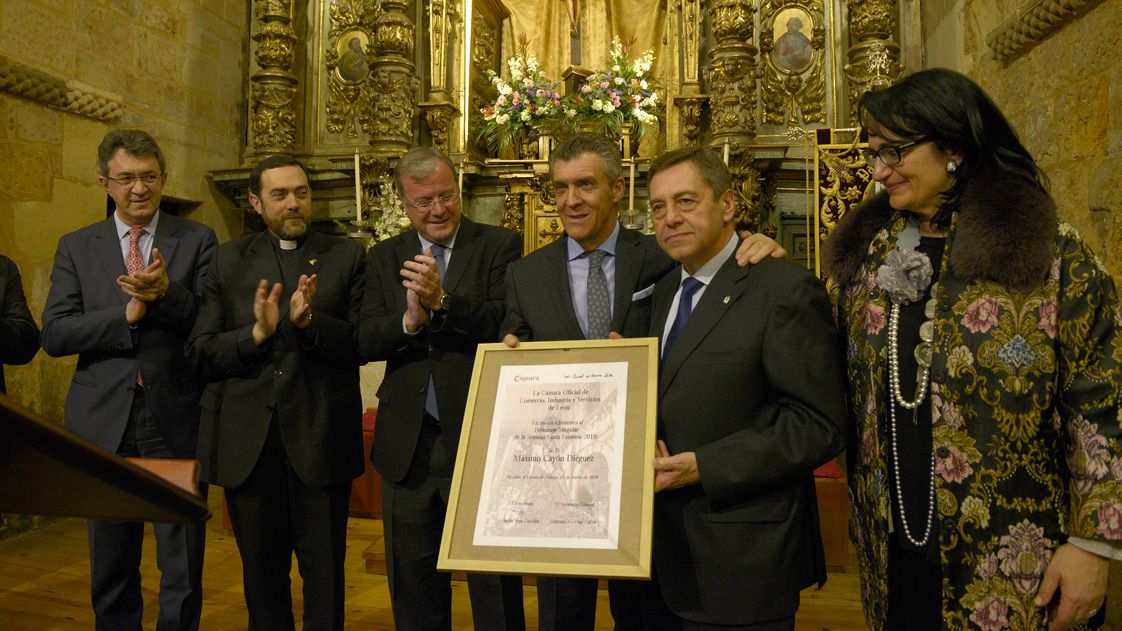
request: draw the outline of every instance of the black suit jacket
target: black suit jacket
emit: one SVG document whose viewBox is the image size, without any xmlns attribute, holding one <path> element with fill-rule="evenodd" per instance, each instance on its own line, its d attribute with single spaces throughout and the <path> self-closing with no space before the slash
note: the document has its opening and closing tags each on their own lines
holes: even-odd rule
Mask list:
<svg viewBox="0 0 1122 631">
<path fill-rule="evenodd" d="M 0 255 L 0 393 L 7 393 L 3 373 L 3 364 L 25 364 L 31 361 L 39 349 L 39 339 L 40 331 L 29 310 L 24 293 L 18 268 L 14 262 L 4 255 Z"/>
<path fill-rule="evenodd" d="M 447 313 L 440 313 L 414 336 L 404 333 L 402 319 L 406 309 L 406 293 L 399 274 L 404 262 L 421 253 L 421 244 L 414 229 L 375 245 L 368 254 L 366 265 L 366 287 L 357 344 L 364 359 L 387 362 L 386 373 L 378 393 L 379 409 L 371 460 L 384 478 L 399 483 L 407 474 L 417 445 L 430 372 L 435 386 L 443 440 L 450 455 L 456 453 L 478 342 L 495 342 L 504 313 L 503 302 L 504 279 L 508 265 L 521 255 L 521 240 L 511 230 L 476 223 L 462 216 L 443 283 L 452 300 Z"/>
<path fill-rule="evenodd" d="M 51 275 L 52 283 L 43 314 L 42 348 L 53 357 L 78 354 L 78 361 L 65 404 L 64 423 L 68 429 L 112 452 L 118 449 L 129 418 L 138 368 L 143 376 L 147 402 L 171 451 L 178 457 L 194 457 L 198 429 L 200 382 L 184 360 L 184 342 L 194 323 L 206 271 L 218 244 L 212 229 L 196 222 L 161 212 L 153 243 L 166 262 L 170 284 L 165 297 L 151 304 L 136 328 L 130 328 L 125 318 L 125 306 L 130 299 L 115 282 L 126 271 L 114 220 L 110 218 L 61 237 Z"/>
<path fill-rule="evenodd" d="M 806 271 L 788 262 L 769 259 L 743 269 L 731 257 L 700 297 L 684 330 L 661 363 L 658 389 L 660 434 L 672 454 L 695 451 L 701 483 L 656 495 L 653 552 L 656 573 L 669 608 L 683 618 L 714 624 L 752 624 L 795 614 L 800 588 L 826 580 L 812 469 L 839 453 L 843 443 L 845 410 L 841 351 L 822 284 Z M 681 278 L 678 267 L 656 286 L 650 334 L 660 337 Z"/>
<path fill-rule="evenodd" d="M 506 292 L 507 314 L 501 333 L 513 333 L 524 341 L 585 340 L 574 308 L 567 266 L 566 237 L 562 237 L 513 264 L 507 274 Z M 675 264 L 658 246 L 653 238 L 621 227 L 616 250 L 615 290 L 610 330 L 627 337 L 647 336 L 650 319 L 651 299 L 654 285 Z"/>
<path fill-rule="evenodd" d="M 226 487 L 237 487 L 247 479 L 260 456 L 274 413 L 288 459 L 297 475 L 308 486 L 323 486 L 348 482 L 363 471 L 361 427 L 362 407 L 358 371 L 361 361 L 352 342 L 363 290 L 362 249 L 357 243 L 309 230 L 301 250 L 298 274 L 317 274 L 317 290 L 312 303 L 312 322 L 302 331 L 288 321 L 289 300 L 295 288 L 286 286 L 281 301 L 281 322 L 273 336 L 258 349 L 252 339 L 254 295 L 260 279 L 281 283 L 282 274 L 270 233 L 263 232 L 220 246 L 207 277 L 203 304 L 187 347 L 188 359 L 209 381 L 202 398 L 202 416 L 198 451 L 202 480 Z"/>
</svg>

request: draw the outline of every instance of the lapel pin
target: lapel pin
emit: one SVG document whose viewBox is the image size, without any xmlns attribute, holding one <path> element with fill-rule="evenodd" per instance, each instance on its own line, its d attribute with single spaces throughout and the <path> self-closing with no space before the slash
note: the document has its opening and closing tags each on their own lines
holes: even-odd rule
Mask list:
<svg viewBox="0 0 1122 631">
<path fill-rule="evenodd" d="M 730 303 L 731 297 L 732 296 L 726 295 L 723 299 L 723 303 L 727 305 L 728 304 Z"/>
<path fill-rule="evenodd" d="M 316 263 L 318 259 L 314 258 L 308 260 L 308 263 L 313 266 L 317 264 Z"/>
</svg>

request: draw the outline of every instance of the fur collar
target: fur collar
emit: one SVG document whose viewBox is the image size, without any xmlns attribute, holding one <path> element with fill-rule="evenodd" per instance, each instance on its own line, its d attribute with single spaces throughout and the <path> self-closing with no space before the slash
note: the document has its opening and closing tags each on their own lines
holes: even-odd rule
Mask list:
<svg viewBox="0 0 1122 631">
<path fill-rule="evenodd" d="M 1054 241 L 1057 231 L 1057 217 L 1055 204 L 1047 193 L 1022 177 L 990 169 L 975 174 L 965 188 L 953 230 L 948 265 L 953 276 L 966 282 L 994 281 L 1011 290 L 1028 290 L 1043 281 L 1052 263 Z M 889 205 L 887 193 L 880 193 L 841 218 L 826 243 L 823 258 L 826 275 L 842 285 L 853 281 L 866 261 L 869 245 L 878 231 L 886 226 L 896 211 Z"/>
</svg>

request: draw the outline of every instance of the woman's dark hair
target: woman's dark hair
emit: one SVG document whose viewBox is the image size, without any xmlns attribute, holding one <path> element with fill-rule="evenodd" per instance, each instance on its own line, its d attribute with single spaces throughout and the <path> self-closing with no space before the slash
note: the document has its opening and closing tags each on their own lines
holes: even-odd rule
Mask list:
<svg viewBox="0 0 1122 631">
<path fill-rule="evenodd" d="M 932 223 L 944 228 L 949 226 L 952 213 L 958 209 L 962 193 L 972 175 L 987 170 L 998 169 L 1024 178 L 1037 184 L 1043 191 L 1047 186 L 1046 177 L 1020 141 L 1015 131 L 998 108 L 978 85 L 962 74 L 941 67 L 914 73 L 889 88 L 865 93 L 858 103 L 858 118 L 867 128 L 872 122 L 906 141 L 924 138 L 933 142 L 941 149 L 961 152 L 964 158 L 953 175 L 954 185 L 943 194 L 944 200 Z"/>
</svg>

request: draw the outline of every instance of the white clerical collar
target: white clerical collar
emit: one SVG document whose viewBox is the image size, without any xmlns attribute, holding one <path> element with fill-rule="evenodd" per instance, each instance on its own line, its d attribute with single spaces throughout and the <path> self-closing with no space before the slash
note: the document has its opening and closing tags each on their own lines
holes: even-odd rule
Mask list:
<svg viewBox="0 0 1122 631">
<path fill-rule="evenodd" d="M 279 246 L 281 250 L 290 251 L 298 249 L 299 245 L 299 241 L 295 240 L 278 238 Z"/>
</svg>

